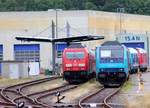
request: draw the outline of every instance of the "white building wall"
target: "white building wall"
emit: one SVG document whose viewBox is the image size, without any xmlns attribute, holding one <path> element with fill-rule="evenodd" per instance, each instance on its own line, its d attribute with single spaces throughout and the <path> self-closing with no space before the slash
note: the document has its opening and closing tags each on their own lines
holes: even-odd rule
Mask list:
<svg viewBox="0 0 150 108">
<path fill-rule="evenodd" d="M 0 44 L 3 44 L 4 54 L 4 60 L 14 60 L 14 44 L 21 44 L 22 42 L 15 40 L 16 35 L 17 36 L 24 36 L 51 37 L 51 22 L 53 19 L 55 23 L 56 17 L 56 11 L 43 11 L 39 12 L 0 12 Z M 84 10 L 82 11 L 59 11 L 57 12 L 58 20 L 58 37 L 66 37 L 66 25 L 67 21 L 70 24 L 71 28 L 70 30 L 71 36 L 78 36 L 90 34 L 93 35 L 98 35 L 105 36 L 106 39 L 104 40 L 88 42 L 83 42 L 87 44 L 89 48 L 93 48 L 93 47 L 98 45 L 102 42 L 106 40 L 112 40 L 116 39 L 116 35 L 120 32 L 120 15 L 119 13 L 115 13 L 98 11 L 88 11 Z M 148 35 L 150 32 L 149 30 L 150 26 L 149 21 L 150 23 L 150 18 L 149 16 L 137 15 L 126 14 L 122 14 L 121 16 L 122 26 L 122 30 L 127 32 L 128 33 L 140 33 L 144 34 L 144 33 Z M 28 43 L 29 42 L 23 42 L 23 44 L 39 43 L 40 45 L 40 63 L 42 68 L 49 68 L 51 63 L 52 63 L 52 57 L 51 44 L 47 43 L 32 42 Z"/>
<path fill-rule="evenodd" d="M 30 36 L 40 37 L 38 36 L 45 37 L 50 37 L 51 39 L 51 22 L 53 19 L 55 23 L 56 17 L 56 12 L 54 11 L 43 11 L 41 12 L 1 12 L 0 17 L 0 40 L 0 44 L 3 44 L 3 56 L 4 60 L 14 60 L 14 44 L 30 44 L 35 43 L 40 44 L 40 64 L 42 68 L 50 68 L 50 64 L 52 63 L 52 57 L 51 44 L 49 43 L 29 42 L 22 42 L 15 40 L 15 37 L 18 36 L 27 36 L 32 37 Z M 65 26 L 66 28 L 66 22 L 68 21 L 71 26 L 71 36 L 83 35 L 88 34 L 88 25 L 87 18 L 88 20 L 87 12 L 85 11 L 58 11 L 58 37 L 66 37 L 66 31 Z"/>
</svg>

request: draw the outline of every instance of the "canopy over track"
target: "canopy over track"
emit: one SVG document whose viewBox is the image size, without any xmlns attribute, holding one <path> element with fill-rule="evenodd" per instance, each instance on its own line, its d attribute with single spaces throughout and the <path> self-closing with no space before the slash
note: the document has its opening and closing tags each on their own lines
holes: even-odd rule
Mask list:
<svg viewBox="0 0 150 108">
<path fill-rule="evenodd" d="M 104 39 L 104 36 L 98 36 L 86 35 L 84 36 L 80 36 L 72 37 L 60 38 L 54 39 L 56 38 L 51 38 L 37 37 L 27 37 L 19 36 L 21 37 L 16 37 L 17 40 L 24 41 L 29 41 L 44 42 L 65 42 L 69 43 L 74 42 L 89 41 L 94 40 L 99 40 Z"/>
<path fill-rule="evenodd" d="M 53 65 L 53 72 L 55 73 L 56 70 L 55 65 L 55 54 L 56 56 L 55 51 L 55 43 L 58 42 L 66 42 L 68 47 L 71 43 L 75 42 L 88 41 L 95 40 L 99 40 L 104 39 L 104 36 L 98 36 L 86 35 L 84 36 L 79 36 L 73 37 L 59 38 L 52 38 L 38 37 L 28 37 L 30 36 L 26 37 L 24 36 L 16 37 L 16 39 L 22 41 L 26 41 L 31 42 L 29 41 L 40 42 L 47 42 L 52 43 L 52 58 L 53 60 L 52 59 Z M 52 37 L 54 37 L 54 28 L 52 34 L 53 34 Z"/>
</svg>

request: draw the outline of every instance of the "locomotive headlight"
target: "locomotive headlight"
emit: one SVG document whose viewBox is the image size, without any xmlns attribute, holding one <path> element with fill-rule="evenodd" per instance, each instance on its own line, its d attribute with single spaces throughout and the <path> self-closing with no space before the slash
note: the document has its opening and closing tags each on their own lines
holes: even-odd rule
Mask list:
<svg viewBox="0 0 150 108">
<path fill-rule="evenodd" d="M 66 67 L 72 67 L 72 64 L 66 64 Z"/>
<path fill-rule="evenodd" d="M 83 63 L 78 65 L 80 67 L 84 67 L 86 65 Z"/>
<path fill-rule="evenodd" d="M 119 71 L 122 72 L 125 70 L 122 68 L 120 68 Z"/>
<path fill-rule="evenodd" d="M 100 72 L 104 72 L 104 69 L 100 69 Z"/>
</svg>

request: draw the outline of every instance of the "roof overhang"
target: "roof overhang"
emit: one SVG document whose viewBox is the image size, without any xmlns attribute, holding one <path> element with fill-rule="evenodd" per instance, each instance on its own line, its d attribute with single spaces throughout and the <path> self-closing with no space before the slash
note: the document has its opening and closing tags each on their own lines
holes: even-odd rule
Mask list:
<svg viewBox="0 0 150 108">
<path fill-rule="evenodd" d="M 79 36 L 73 37 L 59 38 L 55 39 L 42 37 L 23 37 L 25 36 L 16 37 L 17 40 L 24 41 L 29 41 L 44 42 L 68 42 L 66 43 L 74 42 L 89 41 L 95 40 L 99 40 L 104 39 L 104 36 L 99 36 L 88 35 L 84 36 Z"/>
</svg>

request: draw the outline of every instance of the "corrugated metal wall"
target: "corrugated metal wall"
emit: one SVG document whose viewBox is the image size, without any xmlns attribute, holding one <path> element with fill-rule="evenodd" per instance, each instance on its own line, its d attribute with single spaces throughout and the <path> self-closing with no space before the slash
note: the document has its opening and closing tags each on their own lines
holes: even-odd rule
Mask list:
<svg viewBox="0 0 150 108">
<path fill-rule="evenodd" d="M 14 79 L 23 78 L 27 78 L 29 75 L 28 68 L 28 64 L 30 63 L 26 62 L 22 62 L 10 61 L 4 61 L 1 63 L 2 67 L 2 74 L 1 72 L 2 77 Z"/>
</svg>

